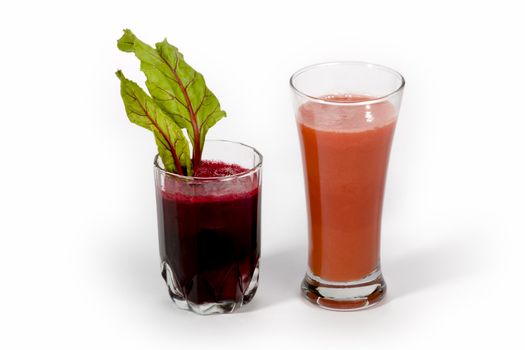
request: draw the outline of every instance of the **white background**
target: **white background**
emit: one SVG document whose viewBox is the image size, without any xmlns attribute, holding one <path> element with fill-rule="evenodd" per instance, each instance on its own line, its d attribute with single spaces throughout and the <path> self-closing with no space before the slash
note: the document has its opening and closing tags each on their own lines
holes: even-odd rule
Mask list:
<svg viewBox="0 0 525 350">
<path fill-rule="evenodd" d="M 209 347 L 229 349 L 316 348 L 321 347 L 431 349 L 488 346 L 495 348 L 523 347 L 525 215 L 524 161 L 525 95 L 525 22 L 518 1 L 479 2 L 441 1 L 242 1 L 149 1 L 61 2 L 51 1 L 4 1 L 0 7 L 0 96 L 1 106 L 0 147 L 2 168 L 0 186 L 0 349 L 151 349 L 164 348 L 193 349 Z M 175 309 L 160 276 L 152 165 L 155 148 L 152 136 L 126 119 L 114 71 L 120 68 L 133 79 L 143 81 L 136 58 L 117 50 L 116 41 L 127 26 L 149 44 L 167 37 L 203 75 L 229 115 L 211 130 L 209 137 L 243 141 L 256 147 L 265 155 L 260 288 L 252 304 L 233 315 L 203 317 Z M 306 224 L 301 161 L 287 78 L 297 69 L 315 62 L 351 59 L 381 63 L 404 73 L 407 84 L 391 158 L 384 209 L 382 259 L 389 292 L 384 305 L 364 312 L 340 313 L 316 309 L 301 300 L 298 289 L 306 266 Z"/>
</svg>

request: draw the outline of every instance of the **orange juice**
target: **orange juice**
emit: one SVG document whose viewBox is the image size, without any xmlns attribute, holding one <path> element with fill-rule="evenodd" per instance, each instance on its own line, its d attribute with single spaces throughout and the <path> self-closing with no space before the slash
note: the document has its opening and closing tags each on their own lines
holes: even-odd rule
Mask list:
<svg viewBox="0 0 525 350">
<path fill-rule="evenodd" d="M 300 107 L 296 116 L 302 145 L 309 217 L 309 267 L 312 274 L 327 281 L 344 282 L 362 279 L 379 267 L 381 211 L 389 154 L 397 118 L 396 109 L 389 101 L 372 101 L 369 97 L 358 95 L 336 95 L 323 97 L 326 103 L 314 102 L 307 102 Z M 354 105 L 348 102 L 361 102 Z"/>
</svg>

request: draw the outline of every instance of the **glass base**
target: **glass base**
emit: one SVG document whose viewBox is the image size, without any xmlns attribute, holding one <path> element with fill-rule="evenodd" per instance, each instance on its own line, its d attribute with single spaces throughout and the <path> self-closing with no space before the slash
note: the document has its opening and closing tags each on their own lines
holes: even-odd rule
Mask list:
<svg viewBox="0 0 525 350">
<path fill-rule="evenodd" d="M 161 273 L 167 285 L 169 294 L 172 300 L 180 309 L 192 311 L 201 315 L 205 315 L 231 313 L 242 306 L 248 304 L 253 298 L 258 288 L 259 270 L 259 265 L 257 264 L 247 289 L 246 289 L 241 300 L 224 300 L 216 302 L 205 303 L 197 304 L 186 299 L 180 291 L 181 289 L 177 286 L 170 267 L 165 261 L 161 265 Z"/>
<path fill-rule="evenodd" d="M 301 286 L 303 296 L 312 303 L 325 309 L 340 311 L 349 311 L 365 309 L 377 304 L 383 299 L 386 293 L 386 284 L 379 269 L 371 273 L 371 274 L 360 280 L 349 282 L 337 282 L 327 281 L 315 276 L 308 271 Z"/>
</svg>

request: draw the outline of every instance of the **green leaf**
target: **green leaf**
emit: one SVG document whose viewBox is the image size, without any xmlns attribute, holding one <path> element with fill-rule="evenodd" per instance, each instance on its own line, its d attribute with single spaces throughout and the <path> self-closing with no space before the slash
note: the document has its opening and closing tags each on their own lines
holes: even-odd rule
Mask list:
<svg viewBox="0 0 525 350">
<path fill-rule="evenodd" d="M 197 166 L 200 162 L 206 135 L 209 129 L 218 121 L 227 115 L 221 108 L 218 100 L 205 83 L 203 76 L 186 63 L 183 56 L 176 47 L 170 44 L 165 40 L 156 44 L 155 49 L 141 41 L 129 30 L 125 30 L 123 35 L 118 42 L 119 49 L 126 52 L 133 52 L 141 62 L 141 69 L 147 77 L 146 85 L 155 102 L 182 128 L 186 128 L 193 147 L 193 166 Z"/>
<path fill-rule="evenodd" d="M 146 94 L 137 84 L 130 80 L 126 79 L 124 75 L 120 70 L 115 73 L 121 82 L 121 94 L 125 107 L 127 115 L 130 121 L 151 131 L 154 133 L 159 153 L 163 162 L 165 169 L 170 172 L 175 172 L 180 174 L 184 174 L 184 166 L 188 175 L 192 176 L 192 171 L 190 154 L 188 142 L 179 126 L 158 107 L 151 97 Z"/>
</svg>

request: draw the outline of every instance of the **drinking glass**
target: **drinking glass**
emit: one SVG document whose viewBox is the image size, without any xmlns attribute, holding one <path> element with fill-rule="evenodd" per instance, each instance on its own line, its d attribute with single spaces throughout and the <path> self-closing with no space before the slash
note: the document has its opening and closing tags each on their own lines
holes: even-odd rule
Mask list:
<svg viewBox="0 0 525 350">
<path fill-rule="evenodd" d="M 389 155 L 404 87 L 404 78 L 394 70 L 383 66 L 361 62 L 333 62 L 314 65 L 298 70 L 290 79 L 295 109 L 295 114 L 301 143 L 307 202 L 309 230 L 309 249 L 308 268 L 302 284 L 302 294 L 309 301 L 324 308 L 339 310 L 350 310 L 366 308 L 378 303 L 385 295 L 386 285 L 382 275 L 380 263 L 380 237 L 382 205 Z"/>
<path fill-rule="evenodd" d="M 241 143 L 218 140 L 208 140 L 204 149 L 203 159 L 239 165 L 247 169 L 242 173 L 219 177 L 188 177 L 164 171 L 160 156 L 155 157 L 154 166 L 158 219 L 159 243 L 162 275 L 167 285 L 170 296 L 177 306 L 202 314 L 224 313 L 231 312 L 252 300 L 258 285 L 260 248 L 260 210 L 262 163 L 262 155 L 255 149 Z"/>
</svg>

